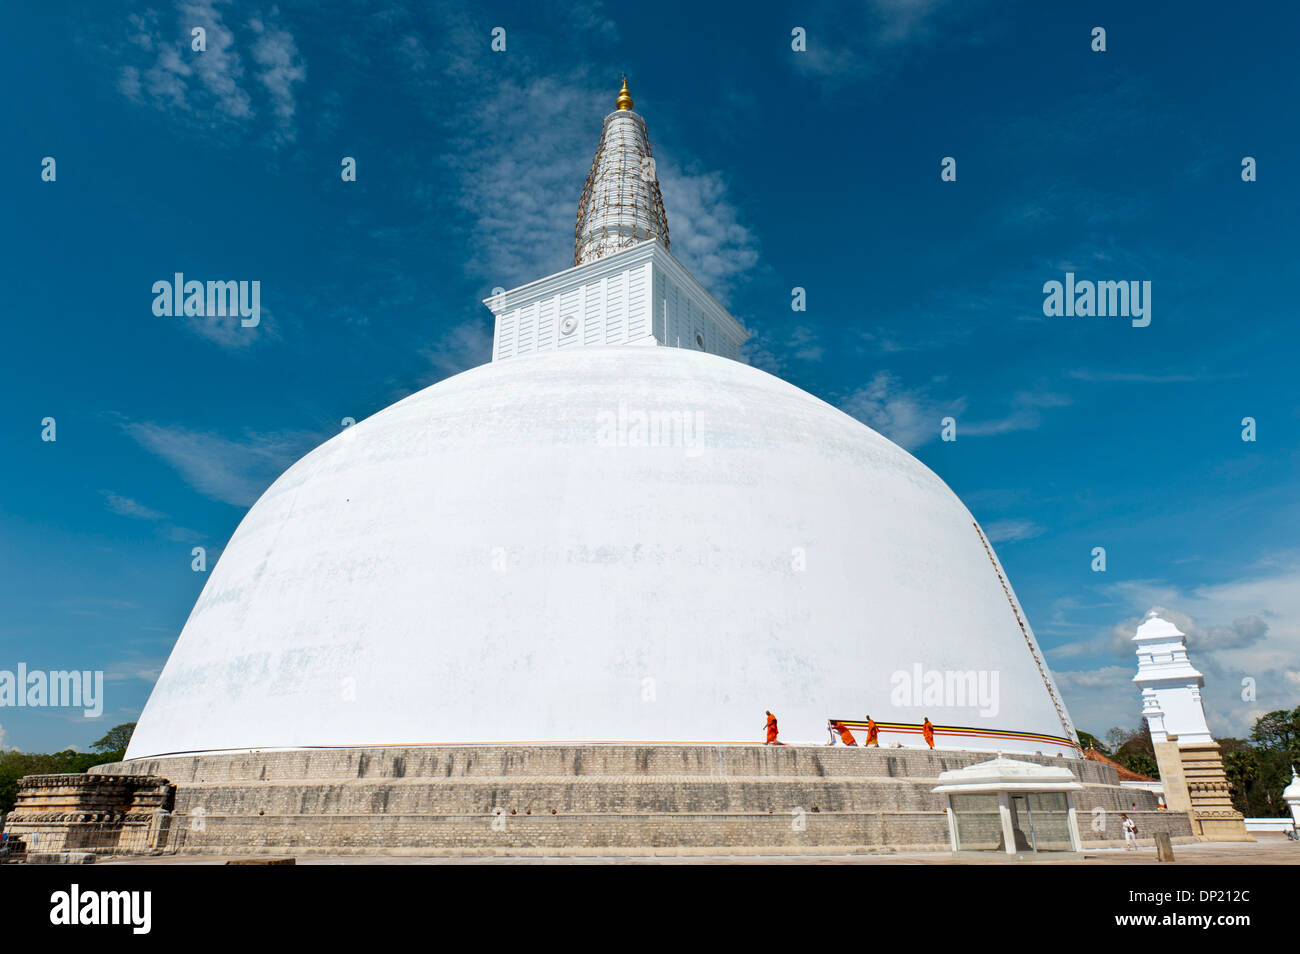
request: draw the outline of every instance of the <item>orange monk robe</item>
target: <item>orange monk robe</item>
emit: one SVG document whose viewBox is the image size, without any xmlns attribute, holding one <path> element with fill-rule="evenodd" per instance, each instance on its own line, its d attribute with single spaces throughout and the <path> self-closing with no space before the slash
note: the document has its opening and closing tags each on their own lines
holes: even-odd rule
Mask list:
<svg viewBox="0 0 1300 954">
<path fill-rule="evenodd" d="M 845 746 L 852 746 L 856 744 L 856 740 L 848 728 L 843 723 L 835 723 L 835 727 L 839 734 L 842 742 Z"/>
<path fill-rule="evenodd" d="M 927 717 L 922 724 L 922 734 L 930 749 L 934 749 L 934 731 L 933 726 Z"/>
<path fill-rule="evenodd" d="M 878 745 L 878 725 L 869 717 L 867 725 L 867 734 L 865 744 L 868 746 Z"/>
<path fill-rule="evenodd" d="M 766 743 L 773 743 L 777 741 L 778 731 L 777 718 L 773 715 L 769 714 L 767 717 L 766 728 Z"/>
</svg>

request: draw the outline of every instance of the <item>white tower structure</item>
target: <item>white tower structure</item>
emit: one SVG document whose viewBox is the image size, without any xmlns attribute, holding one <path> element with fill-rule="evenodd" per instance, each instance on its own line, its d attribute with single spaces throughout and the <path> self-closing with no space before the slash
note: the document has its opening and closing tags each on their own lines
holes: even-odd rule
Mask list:
<svg viewBox="0 0 1300 954">
<path fill-rule="evenodd" d="M 660 240 L 666 250 L 670 247 L 668 226 L 645 121 L 634 109 L 625 78 L 614 110 L 605 119 L 593 163 L 581 196 L 575 230 L 574 266 L 583 265 L 651 239 Z"/>
<path fill-rule="evenodd" d="M 574 267 L 484 300 L 496 317 L 493 350 L 494 361 L 582 347 L 631 344 L 672 346 L 737 359 L 749 334 L 670 252 L 668 227 L 644 119 L 634 111 L 625 79 L 614 109 L 605 119 L 596 155 L 579 202 L 575 235 Z"/>
<path fill-rule="evenodd" d="M 1171 736 L 1184 743 L 1200 743 L 1213 741 L 1204 713 L 1201 697 L 1204 680 L 1202 674 L 1191 665 L 1185 644 L 1185 635 L 1175 625 L 1152 610 L 1137 630 L 1133 640 L 1138 658 L 1138 671 L 1132 680 L 1142 690 L 1143 716 L 1148 722 L 1153 742 L 1163 743 Z"/>
<path fill-rule="evenodd" d="M 1139 626 L 1133 639 L 1138 657 L 1138 671 L 1132 680 L 1142 691 L 1143 716 L 1148 723 L 1168 809 L 1189 812 L 1196 834 L 1212 840 L 1249 840 L 1242 816 L 1234 809 L 1219 747 L 1212 737 L 1204 713 L 1201 694 L 1204 683 L 1203 675 L 1191 665 L 1185 643 L 1185 634 L 1153 608 Z"/>
<path fill-rule="evenodd" d="M 494 360 L 422 390 L 343 431 L 288 468 L 251 508 L 218 559 L 139 720 L 128 757 L 250 749 L 465 743 L 760 741 L 766 709 L 779 713 L 783 741 L 822 741 L 828 718 L 877 720 L 883 744 L 923 745 L 917 725 L 930 718 L 939 748 L 1077 755 L 1077 738 L 1055 683 L 998 559 L 968 509 L 940 478 L 904 450 L 833 406 L 736 358 L 748 333 L 671 254 L 657 182 L 641 173 L 650 145 L 625 85 L 602 138 L 579 208 L 574 267 L 494 296 Z M 899 692 L 897 677 L 916 673 L 911 692 Z"/>
</svg>

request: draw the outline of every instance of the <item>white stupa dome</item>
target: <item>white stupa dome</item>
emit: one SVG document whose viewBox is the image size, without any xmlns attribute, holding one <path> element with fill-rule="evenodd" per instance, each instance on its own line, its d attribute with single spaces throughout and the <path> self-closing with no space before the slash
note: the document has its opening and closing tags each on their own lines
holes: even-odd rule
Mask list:
<svg viewBox="0 0 1300 954">
<path fill-rule="evenodd" d="M 490 363 L 438 383 L 343 431 L 289 468 L 248 512 L 215 566 L 138 723 L 127 757 L 249 748 L 568 741 L 759 741 L 766 709 L 779 715 L 783 740 L 824 741 L 827 718 L 965 726 L 983 733 L 937 740 L 939 747 L 1054 753 L 1070 749 L 1034 736 L 1071 737 L 1073 730 L 1023 615 L 969 511 L 938 477 L 909 454 L 836 408 L 767 373 L 729 359 L 683 348 L 628 345 L 585 347 Z M 900 693 L 898 675 L 938 672 L 996 674 L 996 711 Z"/>
</svg>

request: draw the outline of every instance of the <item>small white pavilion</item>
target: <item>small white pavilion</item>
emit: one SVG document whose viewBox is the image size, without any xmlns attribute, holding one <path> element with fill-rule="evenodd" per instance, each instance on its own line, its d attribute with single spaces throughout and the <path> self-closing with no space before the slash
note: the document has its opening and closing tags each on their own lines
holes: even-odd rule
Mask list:
<svg viewBox="0 0 1300 954">
<path fill-rule="evenodd" d="M 1083 788 L 1069 769 L 1041 765 L 1005 758 L 1000 753 L 996 759 L 940 773 L 935 793 L 946 795 L 951 845 L 953 852 L 1004 852 L 1011 855 L 1051 851 L 1078 852 L 1081 844 L 1072 793 Z"/>
</svg>

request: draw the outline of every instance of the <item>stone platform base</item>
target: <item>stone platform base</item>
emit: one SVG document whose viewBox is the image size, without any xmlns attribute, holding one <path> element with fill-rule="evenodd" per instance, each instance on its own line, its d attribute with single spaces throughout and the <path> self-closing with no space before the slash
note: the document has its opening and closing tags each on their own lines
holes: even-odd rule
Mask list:
<svg viewBox="0 0 1300 954">
<path fill-rule="evenodd" d="M 117 773 L 74 773 L 23 777 L 18 783 L 14 811 L 3 817 L 5 834 L 22 841 L 28 863 L 56 863 L 41 858 L 71 854 L 102 853 L 141 853 L 155 849 L 171 816 L 174 788 L 163 778 L 125 772 Z"/>
<path fill-rule="evenodd" d="M 825 853 L 948 850 L 949 837 L 943 797 L 931 794 L 940 772 L 988 760 L 990 753 L 940 750 L 741 745 L 561 745 L 445 746 L 266 751 L 143 759 L 94 767 L 93 775 L 156 776 L 175 786 L 174 808 L 153 847 L 169 853 L 369 853 L 447 855 L 682 852 L 687 853 Z M 1134 816 L 1144 843 L 1162 830 L 1179 842 L 1195 837 L 1187 813 L 1159 811 L 1153 793 L 1120 788 L 1113 768 L 1084 760 L 1016 755 L 1025 761 L 1068 767 L 1085 786 L 1075 797 L 1084 848 L 1122 844 L 1119 812 Z"/>
<path fill-rule="evenodd" d="M 1153 744 L 1169 809 L 1189 812 L 1195 834 L 1200 838 L 1212 841 L 1250 841 L 1254 839 L 1246 830 L 1244 817 L 1233 808 L 1230 790 L 1218 743 L 1212 742 L 1181 743 L 1174 735 L 1169 740 Z"/>
</svg>

